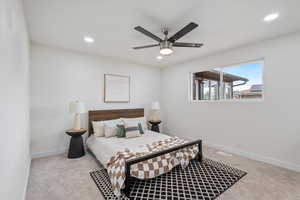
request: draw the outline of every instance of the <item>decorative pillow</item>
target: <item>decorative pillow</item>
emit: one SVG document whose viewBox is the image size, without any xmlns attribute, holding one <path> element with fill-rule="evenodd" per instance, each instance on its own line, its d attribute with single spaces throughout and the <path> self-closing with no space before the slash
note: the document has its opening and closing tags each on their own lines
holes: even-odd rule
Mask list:
<svg viewBox="0 0 300 200">
<path fill-rule="evenodd" d="M 117 124 L 122 124 L 122 121 L 119 119 L 114 120 L 102 121 L 104 125 L 104 133 L 105 137 L 112 137 L 116 136 L 117 132 Z"/>
<path fill-rule="evenodd" d="M 117 128 L 117 132 L 116 136 L 120 138 L 121 137 L 125 137 L 126 136 L 126 132 L 125 127 L 124 125 L 119 125 L 118 123 Z"/>
<path fill-rule="evenodd" d="M 147 122 L 145 117 L 140 117 L 138 118 L 121 118 L 121 119 L 125 124 L 125 126 L 135 126 L 139 123 L 141 123 L 141 125 L 143 129 L 143 130 L 147 130 L 148 129 Z"/>
<path fill-rule="evenodd" d="M 142 123 L 138 123 L 138 127 L 140 134 L 144 134 L 144 130 L 141 124 Z"/>
<path fill-rule="evenodd" d="M 126 132 L 137 131 L 141 134 L 144 134 L 144 130 L 143 129 L 141 123 L 137 123 L 139 124 L 135 124 L 129 125 L 130 124 L 125 124 L 125 130 L 126 134 L 128 133 Z"/>
<path fill-rule="evenodd" d="M 132 127 L 127 127 L 125 128 L 126 134 L 128 132 L 135 131 L 139 131 L 139 127 L 137 126 L 130 126 Z"/>
<path fill-rule="evenodd" d="M 132 138 L 141 136 L 140 132 L 136 130 L 134 131 L 132 131 L 126 132 L 126 138 Z"/>
<path fill-rule="evenodd" d="M 104 125 L 102 121 L 92 121 L 93 131 L 94 129 L 94 135 L 97 137 L 103 137 L 105 136 L 104 131 Z"/>
</svg>

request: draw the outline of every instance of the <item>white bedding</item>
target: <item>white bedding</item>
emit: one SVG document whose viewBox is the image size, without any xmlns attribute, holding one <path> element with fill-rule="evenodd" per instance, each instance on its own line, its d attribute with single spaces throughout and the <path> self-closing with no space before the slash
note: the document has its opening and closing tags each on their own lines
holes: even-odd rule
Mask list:
<svg viewBox="0 0 300 200">
<path fill-rule="evenodd" d="M 143 133 L 140 137 L 132 138 L 122 138 L 112 137 L 108 138 L 104 137 L 96 137 L 93 135 L 88 138 L 86 143 L 88 147 L 93 153 L 96 157 L 103 165 L 105 167 L 110 160 L 112 156 L 114 156 L 118 151 L 122 151 L 126 148 L 133 152 L 145 152 L 148 150 L 145 146 L 146 144 L 150 144 L 154 142 L 170 138 L 170 136 L 169 136 L 148 130 L 146 130 L 144 134 Z"/>
</svg>

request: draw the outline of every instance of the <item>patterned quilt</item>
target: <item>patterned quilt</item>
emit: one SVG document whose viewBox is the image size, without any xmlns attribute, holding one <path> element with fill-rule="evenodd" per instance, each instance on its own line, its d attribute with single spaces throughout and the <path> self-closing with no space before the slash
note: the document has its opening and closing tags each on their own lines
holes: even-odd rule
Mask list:
<svg viewBox="0 0 300 200">
<path fill-rule="evenodd" d="M 195 158 L 198 153 L 198 149 L 197 145 L 193 145 L 185 148 L 180 149 L 176 151 L 159 156 L 145 161 L 141 162 L 135 164 L 130 167 L 130 172 L 131 176 L 141 179 L 150 179 L 158 176 L 168 172 L 177 165 L 181 164 L 182 169 L 188 166 L 190 160 Z M 107 170 L 111 181 L 112 187 L 116 196 L 121 196 L 121 189 L 125 187 L 124 183 L 126 178 L 125 173 L 125 165 L 126 161 L 131 159 L 140 157 L 149 154 L 160 151 L 180 145 L 187 143 L 188 141 L 181 139 L 177 137 L 172 137 L 167 139 L 145 145 L 149 151 L 145 152 L 131 152 L 128 148 L 121 152 L 117 152 L 116 155 L 112 157 L 107 165 Z"/>
</svg>

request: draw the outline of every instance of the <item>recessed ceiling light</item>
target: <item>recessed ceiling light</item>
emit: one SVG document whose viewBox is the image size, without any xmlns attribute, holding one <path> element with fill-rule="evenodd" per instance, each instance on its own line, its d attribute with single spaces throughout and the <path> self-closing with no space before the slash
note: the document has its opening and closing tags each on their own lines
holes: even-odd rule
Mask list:
<svg viewBox="0 0 300 200">
<path fill-rule="evenodd" d="M 266 16 L 265 15 L 264 21 L 269 22 L 274 20 L 278 18 L 279 16 L 279 14 L 277 13 L 273 13 L 271 14 L 270 14 Z"/>
<path fill-rule="evenodd" d="M 84 39 L 85 42 L 88 43 L 94 43 L 95 40 L 93 40 L 95 39 L 89 36 L 85 36 Z"/>
<path fill-rule="evenodd" d="M 159 60 L 163 59 L 163 56 L 160 56 L 160 55 L 155 58 Z"/>
</svg>

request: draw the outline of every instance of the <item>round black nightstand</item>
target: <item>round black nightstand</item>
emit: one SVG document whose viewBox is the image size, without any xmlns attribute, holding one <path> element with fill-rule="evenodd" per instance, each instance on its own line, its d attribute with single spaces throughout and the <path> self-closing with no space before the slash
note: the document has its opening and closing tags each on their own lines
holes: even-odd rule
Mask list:
<svg viewBox="0 0 300 200">
<path fill-rule="evenodd" d="M 83 142 L 82 135 L 87 131 L 86 129 L 82 129 L 78 130 L 70 129 L 65 131 L 70 137 L 71 135 L 70 145 L 69 147 L 68 158 L 78 158 L 84 155 L 85 155 Z"/>
<path fill-rule="evenodd" d="M 160 132 L 159 127 L 159 123 L 160 125 L 161 121 L 149 121 L 149 122 L 151 125 L 151 131 Z"/>
</svg>

